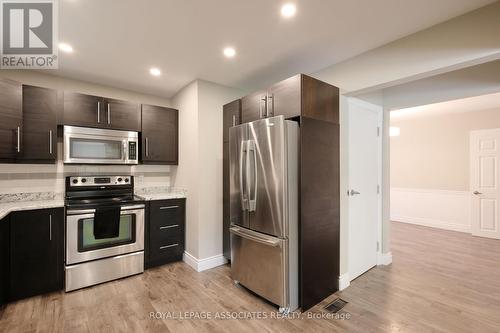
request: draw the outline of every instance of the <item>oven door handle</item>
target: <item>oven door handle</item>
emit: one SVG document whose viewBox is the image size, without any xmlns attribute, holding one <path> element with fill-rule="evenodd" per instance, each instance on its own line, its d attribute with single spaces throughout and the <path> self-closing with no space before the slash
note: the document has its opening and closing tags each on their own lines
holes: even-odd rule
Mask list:
<svg viewBox="0 0 500 333">
<path fill-rule="evenodd" d="M 88 209 L 76 210 L 69 209 L 66 214 L 71 215 L 90 214 L 95 213 L 96 209 Z M 121 213 L 133 210 L 144 209 L 145 207 L 144 203 L 139 205 L 123 206 L 121 208 Z"/>
</svg>

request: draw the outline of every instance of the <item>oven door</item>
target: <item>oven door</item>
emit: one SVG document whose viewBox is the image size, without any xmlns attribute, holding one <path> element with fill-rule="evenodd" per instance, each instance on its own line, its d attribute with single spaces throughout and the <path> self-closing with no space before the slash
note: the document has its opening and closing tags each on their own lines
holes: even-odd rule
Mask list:
<svg viewBox="0 0 500 333">
<path fill-rule="evenodd" d="M 138 133 L 134 132 L 111 130 L 91 128 L 85 128 L 70 126 L 64 126 L 64 163 L 69 164 L 138 164 L 137 152 Z"/>
<path fill-rule="evenodd" d="M 122 206 L 121 211 L 119 234 L 118 237 L 102 239 L 95 239 L 93 232 L 94 224 L 94 209 L 80 210 L 67 210 L 66 223 L 66 265 L 84 262 L 109 257 L 140 251 L 144 250 L 144 205 L 134 205 L 132 206 Z"/>
</svg>

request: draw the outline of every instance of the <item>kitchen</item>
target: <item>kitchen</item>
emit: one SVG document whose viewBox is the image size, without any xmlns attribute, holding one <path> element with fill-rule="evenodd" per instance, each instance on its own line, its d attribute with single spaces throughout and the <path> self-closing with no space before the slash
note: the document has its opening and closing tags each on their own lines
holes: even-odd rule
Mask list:
<svg viewBox="0 0 500 333">
<path fill-rule="evenodd" d="M 354 229 L 348 203 L 368 197 L 366 192 L 352 187 L 352 144 L 349 102 L 359 93 L 389 83 L 392 66 L 407 69 L 398 62 L 387 64 L 393 53 L 381 58 L 373 50 L 480 7 L 480 2 L 411 3 L 412 9 L 365 1 L 363 12 L 349 2 L 312 1 L 240 3 L 224 0 L 218 5 L 200 1 L 154 1 L 143 3 L 125 0 L 121 6 L 112 1 L 50 0 L 33 1 L 33 8 L 8 0 L 0 0 L 0 6 L 11 24 L 2 24 L 2 58 L 17 57 L 21 45 L 36 45 L 22 56 L 51 57 L 54 63 L 40 62 L 40 68 L 26 68 L 22 62 L 1 62 L 0 81 L 0 331 L 13 332 L 39 331 L 81 332 L 120 331 L 316 331 L 389 329 L 395 298 L 384 296 L 402 273 L 393 268 L 386 208 L 388 178 L 382 169 L 388 137 L 384 109 L 378 113 L 358 137 L 375 141 L 376 178 L 370 179 L 371 210 L 364 213 L 374 232 L 363 243 L 363 229 Z M 352 240 L 360 242 L 359 258 L 367 251 L 374 260 L 352 277 Z M 46 24 L 46 17 L 53 19 L 51 38 L 35 23 Z M 360 171 L 375 169 L 373 164 L 358 163 Z M 415 21 L 396 20 L 412 12 Z M 49 15 L 38 2 L 52 5 Z M 374 62 L 356 60 L 367 53 Z M 38 53 L 46 46 L 53 53 Z M 401 318 L 403 328 L 411 318 Z"/>
</svg>

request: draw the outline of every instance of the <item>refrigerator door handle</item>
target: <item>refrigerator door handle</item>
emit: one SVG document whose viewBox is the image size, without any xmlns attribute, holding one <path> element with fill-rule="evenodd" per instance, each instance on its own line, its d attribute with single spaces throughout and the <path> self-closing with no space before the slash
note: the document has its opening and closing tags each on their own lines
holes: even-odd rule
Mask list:
<svg viewBox="0 0 500 333">
<path fill-rule="evenodd" d="M 230 229 L 230 233 L 237 235 L 243 238 L 247 239 L 266 245 L 274 247 L 276 247 L 280 245 L 280 240 L 270 236 L 264 235 L 259 235 L 258 233 L 250 231 L 237 227 L 231 227 Z"/>
<path fill-rule="evenodd" d="M 250 161 L 246 162 L 248 163 L 247 167 L 249 171 L 248 172 L 251 177 L 248 177 L 249 181 L 248 182 L 248 198 L 249 206 L 248 210 L 251 212 L 256 210 L 257 190 L 257 181 L 258 177 L 257 172 L 257 158 L 255 141 L 249 139 L 248 144 L 247 152 L 249 161 L 251 156 L 253 159 L 253 163 L 249 163 Z M 253 192 L 252 190 L 252 184 L 253 186 Z M 252 193 L 254 194 L 252 198 Z M 252 170 L 249 169 L 252 168 Z"/>
<path fill-rule="evenodd" d="M 248 166 L 247 159 L 247 141 L 243 141 L 241 142 L 240 151 L 239 172 L 240 186 L 240 194 L 242 210 L 244 211 L 247 210 L 247 205 L 246 203 L 248 199 L 248 197 L 247 199 L 248 193 L 246 193 L 247 183 L 247 170 Z M 245 167 L 243 167 L 244 162 L 245 163 Z M 245 168 L 245 174 L 243 171 Z"/>
</svg>

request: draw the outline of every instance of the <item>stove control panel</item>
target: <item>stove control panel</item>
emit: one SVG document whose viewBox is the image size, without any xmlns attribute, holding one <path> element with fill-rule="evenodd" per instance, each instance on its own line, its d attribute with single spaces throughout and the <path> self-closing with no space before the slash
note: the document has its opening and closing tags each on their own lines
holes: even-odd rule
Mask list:
<svg viewBox="0 0 500 333">
<path fill-rule="evenodd" d="M 132 180 L 132 176 L 84 176 L 80 177 L 78 176 L 68 178 L 70 187 L 93 186 L 99 186 L 110 185 L 112 186 L 127 185 L 131 184 Z"/>
</svg>

